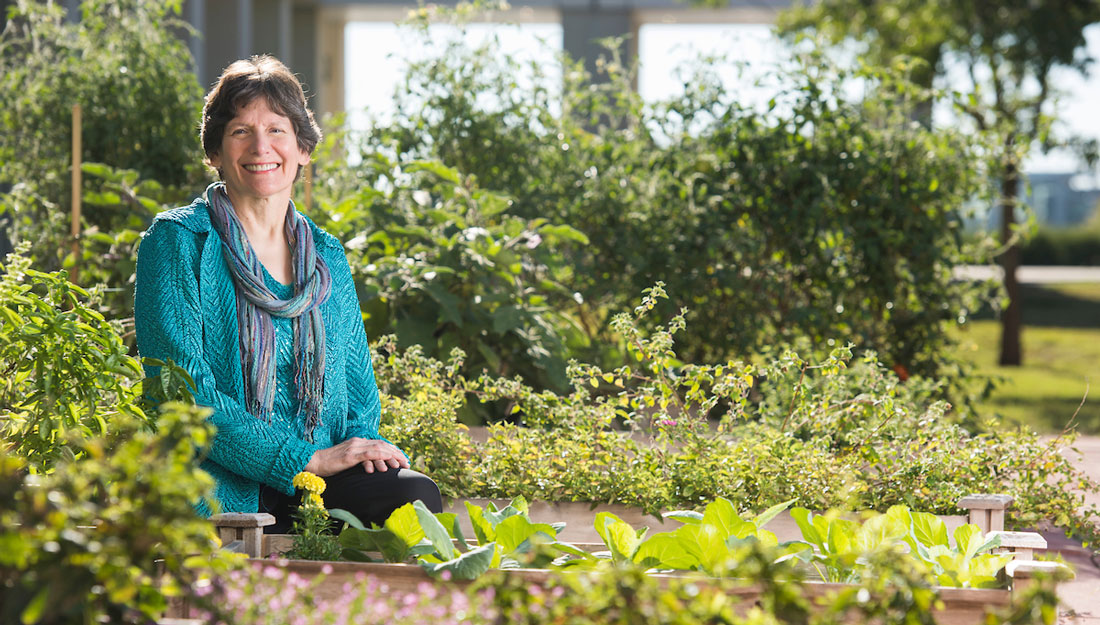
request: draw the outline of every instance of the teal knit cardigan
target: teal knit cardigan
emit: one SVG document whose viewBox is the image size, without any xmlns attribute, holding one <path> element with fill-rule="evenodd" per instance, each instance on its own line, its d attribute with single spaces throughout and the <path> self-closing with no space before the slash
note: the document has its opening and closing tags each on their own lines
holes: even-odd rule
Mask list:
<svg viewBox="0 0 1100 625">
<path fill-rule="evenodd" d="M 234 286 L 222 252 L 222 240 L 212 228 L 206 204 L 197 198 L 191 205 L 159 213 L 141 241 L 136 265 L 135 318 L 138 349 L 141 356 L 173 361 L 194 377 L 197 403 L 214 409 L 208 421 L 218 428 L 203 466 L 215 479 L 216 512 L 258 512 L 260 486 L 265 484 L 292 496 L 292 476 L 303 470 L 315 451 L 354 437 L 379 438 L 380 404 L 368 344 L 347 259 L 338 240 L 309 221 L 317 250 L 329 267 L 332 280 L 331 296 L 321 308 L 326 334 L 325 392 L 321 422 L 314 431 L 312 444 L 305 439 L 302 424 L 273 418 L 269 423 L 246 412 L 239 345 Z M 198 509 L 205 517 L 215 510 L 200 502 Z M 158 375 L 158 367 L 145 367 L 147 376 Z"/>
</svg>

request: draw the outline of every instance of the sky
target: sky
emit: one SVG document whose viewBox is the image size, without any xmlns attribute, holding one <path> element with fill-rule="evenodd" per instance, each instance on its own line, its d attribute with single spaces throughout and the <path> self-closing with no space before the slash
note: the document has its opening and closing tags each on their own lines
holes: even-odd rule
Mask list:
<svg viewBox="0 0 1100 625">
<path fill-rule="evenodd" d="M 644 24 L 639 31 L 639 92 L 649 102 L 683 93 L 684 83 L 680 69 L 701 54 L 719 56 L 733 62 L 719 65 L 718 76 L 731 91 L 740 93 L 743 102 L 761 106 L 771 97 L 772 89 L 752 87 L 753 81 L 773 75 L 768 71 L 786 55 L 768 25 L 736 24 Z M 387 119 L 393 112 L 392 95 L 404 73 L 406 58 L 422 59 L 439 52 L 440 46 L 424 46 L 420 40 L 389 22 L 350 22 L 345 31 L 346 60 L 345 105 L 352 127 L 366 128 L 372 117 Z M 1100 139 L 1100 115 L 1096 112 L 1100 98 L 1100 62 L 1088 77 L 1069 69 L 1057 70 L 1051 83 L 1062 93 L 1058 107 L 1062 133 Z M 494 24 L 470 24 L 467 30 L 468 41 L 475 45 L 494 35 L 498 38 L 503 52 L 539 62 L 543 67 L 555 67 L 555 55 L 561 50 L 561 24 L 532 22 L 516 25 Z M 1075 171 L 1078 167 L 1076 159 L 1065 153 L 1032 156 L 1027 168 L 1030 173 Z M 1100 60 L 1100 24 L 1086 30 L 1088 52 Z M 457 30 L 450 25 L 438 24 L 431 27 L 432 39 L 438 42 L 457 35 Z M 370 68 L 371 79 L 367 81 L 357 79 L 364 67 Z"/>
</svg>

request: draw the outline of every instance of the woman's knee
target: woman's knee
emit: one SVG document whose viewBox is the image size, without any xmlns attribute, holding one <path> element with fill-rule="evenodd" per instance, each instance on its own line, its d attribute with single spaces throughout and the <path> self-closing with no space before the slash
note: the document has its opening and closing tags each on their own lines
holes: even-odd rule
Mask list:
<svg viewBox="0 0 1100 625">
<path fill-rule="evenodd" d="M 410 502 L 420 500 L 433 512 L 442 512 L 442 499 L 440 491 L 436 483 L 428 476 L 415 471 L 402 469 L 400 479 L 403 484 L 406 498 Z"/>
</svg>

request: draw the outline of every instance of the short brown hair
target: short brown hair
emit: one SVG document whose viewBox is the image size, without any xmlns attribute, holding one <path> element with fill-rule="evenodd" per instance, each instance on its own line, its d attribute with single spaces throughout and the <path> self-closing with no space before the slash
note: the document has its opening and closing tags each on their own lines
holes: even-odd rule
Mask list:
<svg viewBox="0 0 1100 625">
<path fill-rule="evenodd" d="M 200 137 L 209 165 L 209 158 L 220 153 L 225 127 L 240 111 L 259 97 L 264 97 L 272 111 L 289 119 L 294 130 L 299 148 L 311 155 L 323 135 L 308 107 L 302 86 L 297 78 L 282 62 L 270 55 L 257 55 L 250 58 L 236 61 L 226 68 L 215 85 L 205 97 L 200 130 Z"/>
</svg>

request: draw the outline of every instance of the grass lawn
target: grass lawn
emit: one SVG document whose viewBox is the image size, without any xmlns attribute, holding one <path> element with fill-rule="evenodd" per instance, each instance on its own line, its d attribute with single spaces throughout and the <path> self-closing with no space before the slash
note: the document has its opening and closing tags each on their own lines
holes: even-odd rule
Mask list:
<svg viewBox="0 0 1100 625">
<path fill-rule="evenodd" d="M 1000 322 L 995 320 L 974 320 L 958 329 L 962 356 L 977 364 L 983 372 L 1004 377 L 1003 381 L 986 404 L 988 413 L 996 413 L 1013 422 L 1029 424 L 1040 432 L 1058 432 L 1064 428 L 1085 397 L 1085 401 L 1075 420 L 1079 432 L 1093 434 L 1100 433 L 1100 284 L 1073 284 L 1069 285 L 1028 285 L 1024 287 L 1023 367 L 997 367 L 1000 339 Z"/>
</svg>

